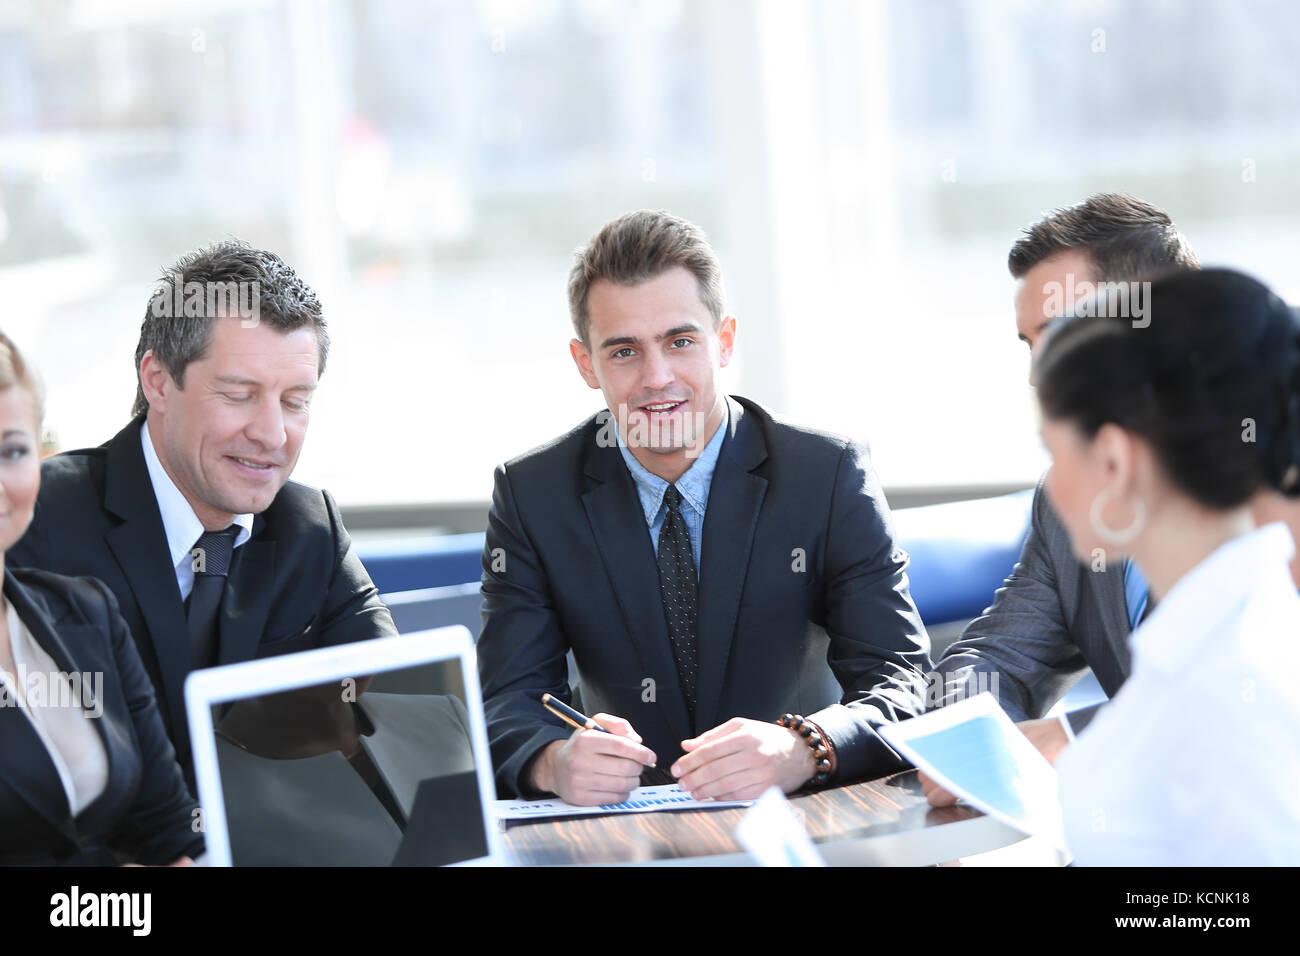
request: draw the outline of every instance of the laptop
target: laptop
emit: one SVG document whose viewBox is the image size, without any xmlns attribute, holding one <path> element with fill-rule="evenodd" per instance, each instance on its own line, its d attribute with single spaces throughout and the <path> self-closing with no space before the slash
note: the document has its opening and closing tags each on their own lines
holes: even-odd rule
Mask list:
<svg viewBox="0 0 1300 956">
<path fill-rule="evenodd" d="M 465 626 L 452 626 L 195 671 L 186 679 L 185 694 L 208 863 L 215 866 L 417 866 L 490 864 L 502 861 L 498 832 L 489 813 L 495 793 L 473 643 Z"/>
</svg>

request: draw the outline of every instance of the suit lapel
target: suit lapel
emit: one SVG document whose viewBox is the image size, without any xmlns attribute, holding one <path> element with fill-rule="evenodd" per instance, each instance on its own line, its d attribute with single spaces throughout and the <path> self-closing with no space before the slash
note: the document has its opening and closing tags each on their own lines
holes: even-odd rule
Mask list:
<svg viewBox="0 0 1300 956">
<path fill-rule="evenodd" d="M 79 844 L 76 827 L 62 782 L 51 758 L 30 719 L 16 707 L 0 707 L 0 737 L 4 740 L 8 782 L 62 835 L 75 844 Z M 67 644 L 79 645 L 80 634 L 96 630 L 87 626 L 57 627 L 47 607 L 25 589 L 6 568 L 4 575 L 4 593 L 35 641 L 50 657 L 63 676 L 79 672 Z M 93 688 L 81 686 L 81 701 L 100 714 L 100 718 L 90 720 L 104 747 L 110 774 L 114 765 L 112 743 L 103 719 L 102 702 L 93 698 Z M 112 789 L 112 779 L 106 782 L 105 794 Z"/>
<path fill-rule="evenodd" d="M 751 471 L 766 459 L 766 445 L 754 416 L 733 399 L 727 398 L 730 410 L 729 433 L 724 440 L 710 487 L 702 532 L 700 594 L 697 634 L 700 670 L 697 722 L 700 732 L 714 727 L 722 716 L 722 689 L 758 517 L 769 482 Z"/>
<path fill-rule="evenodd" d="M 640 660 L 643 673 L 677 684 L 677 670 L 671 652 L 660 589 L 658 564 L 650 544 L 649 533 L 632 479 L 617 447 L 599 447 L 594 428 L 589 436 L 584 473 L 598 482 L 581 496 L 598 549 L 613 586 L 614 595 L 622 611 L 627 632 Z M 684 700 L 680 692 L 660 699 L 659 712 L 665 713 L 677 741 L 692 736 Z"/>
<path fill-rule="evenodd" d="M 54 831 L 74 845 L 78 844 L 74 820 L 58 772 L 33 725 L 18 706 L 0 706 L 0 738 L 4 743 L 5 783 L 46 820 Z"/>
<path fill-rule="evenodd" d="M 190 667 L 188 628 L 164 527 L 141 447 L 140 419 L 135 419 L 106 445 L 105 508 L 123 521 L 104 536 L 130 586 L 139 608 L 145 631 L 134 635 L 136 642 L 150 647 L 159 667 L 163 686 L 156 687 L 160 710 L 168 719 L 173 741 L 180 741 L 185 727 L 183 684 Z"/>
<path fill-rule="evenodd" d="M 1076 641 L 1104 690 L 1111 696 L 1128 676 L 1130 656 L 1128 641 L 1130 629 L 1124 583 L 1124 566 L 1122 561 L 1108 564 L 1105 571 L 1094 571 L 1074 554 L 1069 534 L 1055 509 L 1046 501 L 1042 513 L 1042 538 L 1059 574 L 1066 574 L 1065 569 L 1075 567 L 1077 575 L 1074 604 L 1065 608 L 1068 619 L 1074 621 L 1076 613 L 1085 613 L 1084 620 L 1091 620 L 1086 614 L 1088 601 L 1092 601 L 1096 618 L 1100 623 L 1100 635 L 1090 626 L 1081 626 L 1076 633 Z M 1041 484 L 1036 494 L 1044 495 Z"/>
<path fill-rule="evenodd" d="M 276 549 L 275 540 L 266 540 L 260 534 L 265 523 L 259 514 L 254 520 L 251 539 L 237 549 L 223 598 L 219 626 L 219 664 L 250 660 L 256 657 L 258 646 L 264 633 L 272 599 Z"/>
</svg>

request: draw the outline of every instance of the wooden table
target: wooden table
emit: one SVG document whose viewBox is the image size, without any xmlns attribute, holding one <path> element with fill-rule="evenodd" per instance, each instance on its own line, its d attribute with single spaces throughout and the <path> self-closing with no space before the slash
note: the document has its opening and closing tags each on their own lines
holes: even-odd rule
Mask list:
<svg viewBox="0 0 1300 956">
<path fill-rule="evenodd" d="M 791 802 L 826 861 L 833 865 L 932 865 L 1005 847 L 1024 839 L 1021 833 L 968 807 L 931 808 L 924 799 L 915 770 L 885 778 L 790 798 Z M 512 865 L 632 864 L 742 865 L 753 863 L 733 836 L 744 808 L 580 817 L 513 824 L 502 835 L 506 858 Z"/>
</svg>

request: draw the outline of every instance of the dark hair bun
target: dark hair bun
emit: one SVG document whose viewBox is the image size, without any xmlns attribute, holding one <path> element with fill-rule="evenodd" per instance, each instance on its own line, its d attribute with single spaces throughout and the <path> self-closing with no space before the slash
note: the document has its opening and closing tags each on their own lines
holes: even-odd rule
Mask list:
<svg viewBox="0 0 1300 956">
<path fill-rule="evenodd" d="M 1291 327 L 1284 330 L 1272 354 L 1274 366 L 1269 375 L 1277 384 L 1277 401 L 1281 411 L 1266 447 L 1262 448 L 1266 480 L 1270 486 L 1290 497 L 1300 496 L 1300 317 L 1291 309 Z"/>
<path fill-rule="evenodd" d="M 1046 417 L 1073 421 L 1089 437 L 1108 422 L 1142 436 L 1151 445 L 1172 483 L 1206 507 L 1225 509 L 1243 504 L 1265 486 L 1300 497 L 1300 319 L 1261 282 L 1232 269 L 1168 272 L 1149 280 L 1142 319 L 1069 317 L 1053 322 L 1037 358 L 1038 397 Z"/>
</svg>

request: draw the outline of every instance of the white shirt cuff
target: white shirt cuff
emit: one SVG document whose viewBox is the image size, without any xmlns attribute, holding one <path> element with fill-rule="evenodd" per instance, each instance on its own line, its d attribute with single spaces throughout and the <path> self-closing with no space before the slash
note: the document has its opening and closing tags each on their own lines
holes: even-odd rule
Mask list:
<svg viewBox="0 0 1300 956">
<path fill-rule="evenodd" d="M 1076 738 L 1069 721 L 1066 713 L 1062 711 L 1058 718 L 1069 742 L 1074 743 Z"/>
</svg>

